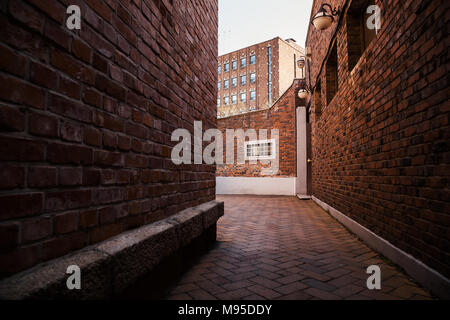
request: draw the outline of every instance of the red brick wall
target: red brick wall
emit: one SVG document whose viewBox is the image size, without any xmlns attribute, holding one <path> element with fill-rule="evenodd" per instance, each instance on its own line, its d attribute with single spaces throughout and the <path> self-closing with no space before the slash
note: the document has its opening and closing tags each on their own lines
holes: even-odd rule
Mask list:
<svg viewBox="0 0 450 320">
<path fill-rule="evenodd" d="M 217 30 L 217 0 L 190 1 L 174 0 L 85 0 L 44 1 L 40 0 L 2 0 L 0 26 L 0 193 L 0 275 L 5 276 L 108 238 L 127 230 L 156 221 L 184 209 L 215 199 L 215 166 L 197 165 L 176 167 L 171 161 L 171 133 L 176 128 L 183 127 L 193 130 L 193 120 L 202 120 L 205 129 L 216 126 Z M 66 7 L 72 4 L 80 5 L 82 18 L 81 30 L 70 31 L 65 27 Z"/>
<path fill-rule="evenodd" d="M 450 194 L 448 177 L 450 173 L 449 131 L 448 20 L 449 1 L 391 1 L 375 1 L 382 9 L 381 29 L 376 39 L 370 44 L 353 70 L 348 69 L 347 22 L 345 18 L 336 35 L 337 47 L 339 88 L 333 100 L 327 105 L 326 65 L 319 75 L 335 24 L 328 30 L 320 32 L 310 27 L 306 44 L 313 48 L 311 75 L 313 86 L 319 78 L 321 82 L 321 94 L 315 92 L 312 104 L 313 188 L 314 195 L 402 249 L 445 275 L 450 276 L 450 235 Z M 314 1 L 313 13 L 317 12 L 322 1 Z M 320 103 L 322 107 L 322 114 L 313 112 Z M 334 5 L 348 3 L 348 1 L 329 1 Z"/>
<path fill-rule="evenodd" d="M 221 130 L 225 141 L 226 133 L 226 129 L 255 129 L 257 132 L 261 129 L 267 129 L 268 135 L 267 139 L 270 139 L 270 129 L 279 129 L 279 144 L 280 170 L 276 176 L 283 177 L 296 177 L 296 106 L 304 105 L 304 102 L 298 98 L 297 93 L 299 88 L 303 82 L 299 80 L 294 80 L 293 84 L 273 106 L 272 108 L 235 116 L 219 119 L 217 123 L 218 129 Z M 251 165 L 248 161 L 244 164 L 238 165 L 236 159 L 234 164 L 217 165 L 217 176 L 233 176 L 252 177 L 261 176 L 261 169 L 271 165 L 259 163 Z M 224 142 L 224 162 L 226 162 L 226 148 Z M 246 138 L 247 142 L 250 139 Z"/>
</svg>

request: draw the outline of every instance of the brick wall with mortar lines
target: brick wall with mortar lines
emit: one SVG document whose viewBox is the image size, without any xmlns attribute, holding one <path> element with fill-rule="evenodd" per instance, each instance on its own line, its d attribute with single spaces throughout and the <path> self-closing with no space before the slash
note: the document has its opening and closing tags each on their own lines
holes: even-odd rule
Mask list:
<svg viewBox="0 0 450 320">
<path fill-rule="evenodd" d="M 270 129 L 279 129 L 279 163 L 280 169 L 276 177 L 296 177 L 296 106 L 304 105 L 304 101 L 298 98 L 297 93 L 303 81 L 295 79 L 292 85 L 279 99 L 270 109 L 256 111 L 245 114 L 223 118 L 218 120 L 218 129 L 221 130 L 225 141 L 226 133 L 226 129 L 243 129 L 244 131 L 250 129 L 255 129 L 257 133 L 259 129 L 267 129 L 268 135 L 267 139 L 270 139 Z M 237 165 L 237 156 L 235 153 L 235 164 L 225 164 L 217 166 L 217 175 L 225 177 L 260 177 L 262 168 L 270 167 L 270 164 L 262 164 L 259 160 L 256 164 L 252 164 L 247 160 L 245 164 Z M 224 162 L 226 162 L 226 148 L 224 142 Z M 246 141 L 250 140 L 246 137 Z"/>
<path fill-rule="evenodd" d="M 374 1 L 381 9 L 381 30 L 363 54 L 353 70 L 349 70 L 347 48 L 347 22 L 345 18 L 336 36 L 337 45 L 339 90 L 333 100 L 327 106 L 326 91 L 326 66 L 320 76 L 321 92 L 316 92 L 312 101 L 313 191 L 314 195 L 395 245 L 448 277 L 450 273 L 450 192 L 448 183 L 450 156 L 448 70 L 448 47 L 449 1 Z M 310 26 L 306 45 L 313 48 L 311 78 L 314 85 L 333 33 L 337 23 L 333 23 L 331 29 L 320 32 Z M 315 0 L 312 13 L 316 13 L 322 2 Z M 329 1 L 333 6 L 346 4 L 347 1 Z"/>
<path fill-rule="evenodd" d="M 0 101 L 0 276 L 5 276 L 119 234 L 123 231 L 151 223 L 193 206 L 215 199 L 215 166 L 199 165 L 175 166 L 170 160 L 172 130 L 183 127 L 193 131 L 193 120 L 202 120 L 204 129 L 216 127 L 217 31 L 217 1 L 145 0 L 122 1 L 102 0 L 70 0 L 53 1 L 31 0 L 12 0 L 1 2 L 0 37 Z M 82 15 L 81 30 L 70 31 L 65 26 L 67 5 L 80 5 Z"/>
</svg>

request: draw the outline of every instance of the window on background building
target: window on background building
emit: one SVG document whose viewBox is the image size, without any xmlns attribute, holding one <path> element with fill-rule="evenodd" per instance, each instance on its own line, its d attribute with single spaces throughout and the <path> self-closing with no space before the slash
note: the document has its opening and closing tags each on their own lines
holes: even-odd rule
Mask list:
<svg viewBox="0 0 450 320">
<path fill-rule="evenodd" d="M 236 61 L 232 61 L 232 70 L 237 70 L 237 61 L 235 60 Z"/>
<path fill-rule="evenodd" d="M 221 87 L 221 82 L 219 82 L 218 81 L 217 86 L 218 91 L 220 91 Z"/>
<path fill-rule="evenodd" d="M 246 58 L 241 58 L 240 61 L 240 66 L 241 68 L 246 67 Z"/>
<path fill-rule="evenodd" d="M 237 104 L 237 95 L 232 95 L 232 104 Z"/>
<path fill-rule="evenodd" d="M 220 76 L 221 72 L 221 66 L 218 66 L 218 73 Z"/>
<path fill-rule="evenodd" d="M 240 96 L 240 101 L 242 102 L 246 102 L 246 93 L 241 93 Z"/>
<path fill-rule="evenodd" d="M 371 5 L 375 4 L 375 0 L 364 1 L 358 0 L 360 1 L 353 1 L 346 15 L 347 23 L 347 39 L 348 63 L 349 71 L 353 70 L 362 55 L 369 45 L 377 36 L 377 30 L 369 28 L 367 24 L 369 18 L 370 20 L 373 13 L 367 13 L 367 8 Z"/>
<path fill-rule="evenodd" d="M 237 85 L 237 77 L 233 77 L 235 78 L 232 78 L 232 87 L 236 87 Z"/>
<path fill-rule="evenodd" d="M 224 80 L 224 89 L 228 89 L 229 87 L 229 80 Z"/>
<path fill-rule="evenodd" d="M 225 63 L 224 66 L 224 72 L 228 72 L 229 70 L 229 63 Z"/>
<path fill-rule="evenodd" d="M 219 97 L 217 100 L 217 106 L 220 106 L 221 104 L 221 100 Z"/>
<path fill-rule="evenodd" d="M 273 140 L 269 140 L 249 141 L 245 142 L 245 160 L 264 160 L 273 159 L 276 157 L 276 153 L 275 149 L 276 145 L 275 139 L 271 139 Z"/>
<path fill-rule="evenodd" d="M 251 55 L 250 58 L 250 64 L 252 65 L 256 63 L 256 56 L 255 55 Z"/>
<path fill-rule="evenodd" d="M 227 96 L 225 97 L 224 98 L 224 105 L 229 105 L 229 97 Z"/>
<path fill-rule="evenodd" d="M 326 66 L 326 83 L 327 105 L 331 102 L 338 90 L 338 69 L 337 46 L 335 42 L 332 49 L 327 61 Z"/>
<path fill-rule="evenodd" d="M 252 101 L 256 100 L 256 91 L 250 91 L 250 100 Z"/>
<path fill-rule="evenodd" d="M 240 81 L 241 85 L 245 85 L 246 83 L 246 75 L 244 75 L 240 77 Z"/>
<path fill-rule="evenodd" d="M 250 76 L 250 81 L 251 83 L 255 83 L 256 81 L 256 73 L 251 73 Z"/>
</svg>

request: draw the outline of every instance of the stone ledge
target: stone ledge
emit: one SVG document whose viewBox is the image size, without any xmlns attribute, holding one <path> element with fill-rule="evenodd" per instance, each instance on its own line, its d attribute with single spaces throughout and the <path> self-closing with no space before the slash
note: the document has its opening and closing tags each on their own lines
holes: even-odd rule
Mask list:
<svg viewBox="0 0 450 320">
<path fill-rule="evenodd" d="M 149 273 L 163 260 L 188 245 L 214 225 L 224 213 L 224 202 L 212 201 L 196 207 L 190 208 L 159 222 L 126 232 L 118 236 L 63 257 L 38 265 L 30 269 L 15 275 L 0 282 L 0 299 L 20 300 L 25 299 L 107 299 L 119 294 L 143 276 Z M 66 271 L 69 265 L 78 265 L 81 270 L 81 290 L 67 290 L 66 281 L 69 276 Z"/>
</svg>

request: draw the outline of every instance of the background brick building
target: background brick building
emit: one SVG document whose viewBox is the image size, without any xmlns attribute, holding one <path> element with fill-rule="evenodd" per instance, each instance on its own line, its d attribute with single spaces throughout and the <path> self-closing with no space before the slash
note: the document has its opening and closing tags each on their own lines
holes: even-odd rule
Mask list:
<svg viewBox="0 0 450 320">
<path fill-rule="evenodd" d="M 153 1 L 67 0 L 55 1 L 11 0 L 0 4 L 0 162 L 0 277 L 4 277 L 120 234 L 127 230 L 150 224 L 178 213 L 182 210 L 215 200 L 215 165 L 191 165 L 175 166 L 170 158 L 172 131 L 177 128 L 193 129 L 194 120 L 201 120 L 205 130 L 216 126 L 217 36 L 217 0 L 202 0 L 194 4 L 189 1 Z M 81 30 L 70 31 L 66 27 L 66 9 L 68 5 L 79 5 L 81 9 Z"/>
<path fill-rule="evenodd" d="M 294 79 L 302 77 L 302 69 L 298 68 L 296 62 L 300 56 L 304 56 L 304 49 L 297 45 L 294 39 L 290 39 L 284 40 L 278 37 L 277 38 L 257 44 L 220 56 L 218 60 L 218 95 L 217 102 L 219 118 L 268 108 L 290 87 Z"/>
<path fill-rule="evenodd" d="M 245 136 L 245 141 L 257 144 L 267 140 L 278 139 L 275 149 L 276 159 L 268 161 L 256 161 L 246 160 L 244 164 L 238 164 L 238 153 L 246 154 L 248 151 L 245 145 L 243 149 L 238 148 L 238 139 L 234 140 L 235 156 L 234 164 L 226 163 L 217 166 L 217 193 L 222 194 L 267 194 L 296 195 L 297 163 L 297 142 L 300 137 L 306 140 L 306 136 L 300 131 L 302 137 L 298 136 L 297 126 L 298 106 L 303 106 L 305 101 L 298 97 L 298 89 L 305 86 L 305 80 L 295 79 L 290 86 L 270 108 L 233 116 L 218 119 L 218 128 L 229 144 L 227 130 L 237 130 L 242 129 L 246 134 L 249 129 L 256 130 L 257 136 L 256 141 L 249 135 Z M 262 137 L 258 131 L 262 129 L 267 131 L 267 137 Z M 278 137 L 274 137 L 271 130 L 278 130 Z M 276 167 L 278 169 L 274 174 L 267 169 Z M 224 162 L 228 150 L 224 150 Z"/>
<path fill-rule="evenodd" d="M 310 25 L 306 46 L 312 48 L 310 76 L 313 88 L 310 104 L 311 109 L 313 161 L 312 170 L 312 190 L 314 197 L 326 205 L 337 210 L 441 274 L 438 282 L 426 277 L 419 280 L 431 286 L 443 288 L 450 274 L 450 202 L 449 176 L 450 172 L 449 134 L 448 17 L 449 1 L 358 1 L 330 0 L 332 7 L 338 6 L 343 11 L 341 21 L 333 23 L 329 29 L 320 32 Z M 363 12 L 373 2 L 381 8 L 381 28 L 376 35 L 364 29 Z M 314 1 L 311 18 L 318 10 L 323 1 Z"/>
</svg>

